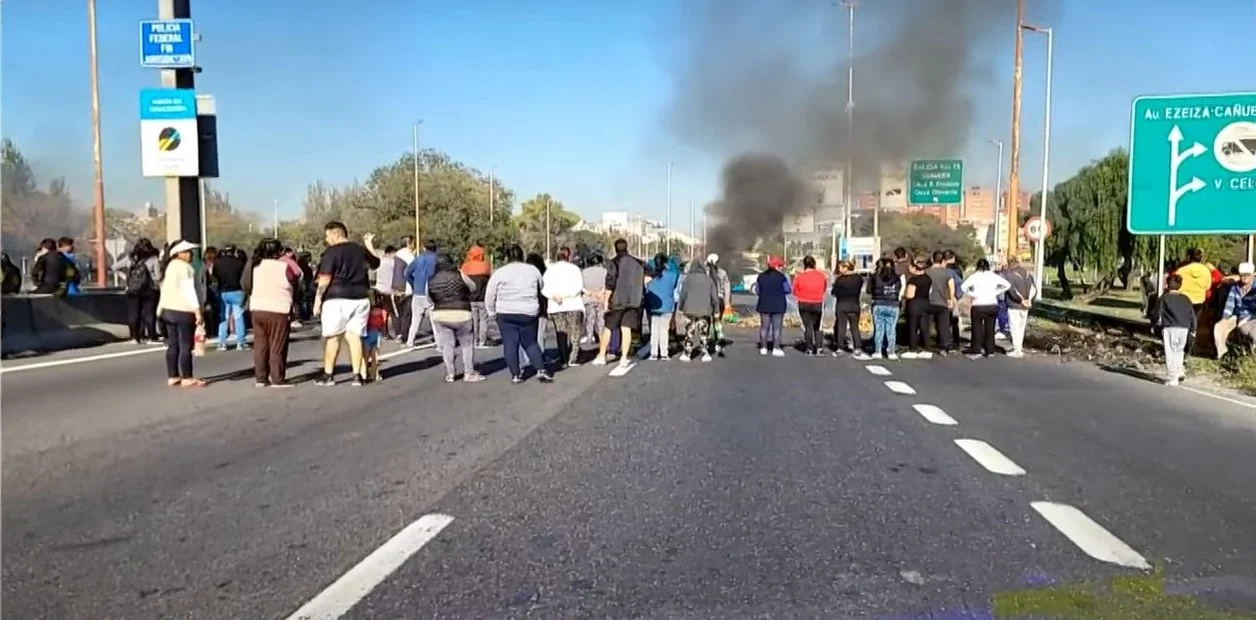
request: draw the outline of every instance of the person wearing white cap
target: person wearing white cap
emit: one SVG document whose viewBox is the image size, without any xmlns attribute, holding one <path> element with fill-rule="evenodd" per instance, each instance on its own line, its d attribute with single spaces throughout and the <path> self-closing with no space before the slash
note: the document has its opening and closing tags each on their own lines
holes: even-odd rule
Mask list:
<svg viewBox="0 0 1256 620">
<path fill-rule="evenodd" d="M 1238 281 L 1231 286 L 1220 319 L 1213 328 L 1214 340 L 1218 358 L 1225 356 L 1229 349 L 1227 341 L 1236 330 L 1252 341 L 1256 342 L 1256 286 L 1252 285 L 1256 277 L 1256 265 L 1250 262 L 1243 262 L 1238 267 Z"/>
<path fill-rule="evenodd" d="M 723 356 L 724 333 L 722 320 L 727 308 L 731 307 L 731 287 L 729 277 L 726 271 L 719 266 L 719 255 L 711 252 L 706 259 L 708 273 L 715 285 L 718 299 L 718 305 L 716 313 L 711 322 L 711 332 L 710 336 L 715 345 L 715 349 L 718 355 Z"/>
<path fill-rule="evenodd" d="M 164 269 L 157 309 L 157 314 L 165 326 L 167 337 L 166 361 L 167 371 L 167 385 L 174 387 L 203 387 L 207 383 L 193 375 L 193 352 L 196 330 L 204 325 L 202 309 L 204 300 L 197 283 L 196 274 L 191 264 L 192 255 L 199 245 L 180 239 L 172 244 L 167 256 L 168 262 Z"/>
</svg>

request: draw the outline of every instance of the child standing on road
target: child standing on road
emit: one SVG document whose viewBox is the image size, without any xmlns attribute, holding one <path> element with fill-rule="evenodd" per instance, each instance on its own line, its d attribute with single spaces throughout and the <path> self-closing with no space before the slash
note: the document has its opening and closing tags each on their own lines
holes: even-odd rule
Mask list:
<svg viewBox="0 0 1256 620">
<path fill-rule="evenodd" d="M 363 350 L 363 367 L 359 369 L 361 375 L 371 381 L 379 381 L 379 350 L 383 333 L 389 322 L 388 306 L 389 298 L 372 291 L 370 312 L 368 316 L 366 333 L 362 336 Z"/>
<path fill-rule="evenodd" d="M 1184 365 L 1187 341 L 1193 337 L 1197 327 L 1197 319 L 1189 297 L 1182 293 L 1183 277 L 1175 273 L 1166 278 L 1166 293 L 1158 300 L 1157 325 L 1162 331 L 1166 367 L 1165 384 L 1169 386 L 1178 386 L 1181 380 L 1185 380 L 1185 370 Z"/>
</svg>

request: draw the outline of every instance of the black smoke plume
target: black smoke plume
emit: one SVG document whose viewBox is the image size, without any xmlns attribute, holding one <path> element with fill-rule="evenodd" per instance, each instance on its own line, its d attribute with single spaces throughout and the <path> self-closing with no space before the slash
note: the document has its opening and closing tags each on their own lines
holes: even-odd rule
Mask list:
<svg viewBox="0 0 1256 620">
<path fill-rule="evenodd" d="M 683 39 L 692 42 L 674 71 L 673 101 L 664 118 L 672 134 L 687 146 L 729 160 L 724 169 L 723 197 L 709 211 L 720 232 L 708 238 L 713 251 L 745 249 L 746 241 L 775 234 L 784 216 L 807 203 L 796 187 L 805 176 L 800 172 L 813 165 L 842 165 L 848 154 L 854 159 L 855 191 L 877 189 L 883 164 L 898 164 L 913 158 L 958 156 L 966 144 L 978 99 L 987 95 L 992 60 L 1003 61 L 990 42 L 1009 42 L 1015 27 L 1014 0 L 859 0 L 856 10 L 854 140 L 847 140 L 847 11 L 837 2 L 818 0 L 763 2 L 759 0 L 712 0 L 683 18 Z"/>
</svg>

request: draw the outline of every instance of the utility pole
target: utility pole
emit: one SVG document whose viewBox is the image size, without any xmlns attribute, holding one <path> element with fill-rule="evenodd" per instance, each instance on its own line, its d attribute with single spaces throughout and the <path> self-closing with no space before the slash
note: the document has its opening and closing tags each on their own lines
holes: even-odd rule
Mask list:
<svg viewBox="0 0 1256 620">
<path fill-rule="evenodd" d="M 494 211 L 495 177 L 495 167 L 490 171 L 489 188 L 489 220 L 491 226 L 494 221 Z"/>
<path fill-rule="evenodd" d="M 1002 184 L 1004 145 L 1003 140 L 990 140 L 989 142 L 998 147 L 998 156 L 996 178 L 995 213 L 995 228 L 992 238 L 992 246 L 991 250 L 997 263 L 1000 238 L 1002 234 Z"/>
<path fill-rule="evenodd" d="M 1025 0 L 1017 0 L 1016 26 L 1015 31 L 1012 110 L 1012 124 L 1010 140 L 1010 154 L 1008 196 L 1008 241 L 1006 253 L 1010 256 L 1017 252 L 1019 238 L 1018 232 L 1019 228 L 1018 200 L 1020 192 L 1019 169 L 1023 66 L 1023 34 L 1022 25 L 1024 20 Z"/>
<path fill-rule="evenodd" d="M 420 125 L 424 122 L 420 119 L 413 124 L 413 188 L 415 211 L 414 219 L 415 233 L 415 247 L 418 248 L 422 245 L 421 237 L 420 214 L 420 166 L 419 135 Z"/>
<path fill-rule="evenodd" d="M 854 144 L 853 139 L 854 83 L 853 79 L 854 45 L 854 14 L 857 0 L 843 0 L 843 5 L 848 9 L 848 97 L 845 108 L 847 119 L 847 136 L 844 190 L 845 214 L 843 232 L 844 237 L 849 241 L 853 231 L 852 219 L 853 203 L 853 156 Z M 874 213 L 874 237 L 879 236 L 879 206 Z M 880 252 L 878 247 L 877 251 L 878 257 Z"/>
<path fill-rule="evenodd" d="M 545 242 L 545 253 L 546 261 L 550 260 L 551 254 L 551 233 L 552 229 L 551 224 L 551 210 L 552 198 L 547 196 L 545 204 L 545 225 L 546 229 Z"/>
<path fill-rule="evenodd" d="M 667 235 L 666 246 L 666 252 L 670 257 L 671 251 L 671 238 L 669 233 L 672 227 L 672 163 L 669 161 L 667 165 L 667 206 L 666 229 L 665 234 Z"/>
<path fill-rule="evenodd" d="M 695 256 L 694 249 L 696 245 L 696 232 L 695 228 L 696 224 L 694 206 L 693 200 L 691 198 L 689 202 L 690 228 L 689 238 L 690 237 L 690 255 L 691 261 Z"/>
<path fill-rule="evenodd" d="M 1029 31 L 1046 35 L 1047 41 L 1044 134 L 1043 143 L 1042 184 L 1039 216 L 1044 227 L 1046 223 L 1048 190 L 1049 186 L 1049 175 L 1051 120 L 1052 103 L 1051 98 L 1053 62 L 1053 29 L 1041 27 L 1024 23 L 1023 28 Z M 1041 298 L 1044 283 L 1045 247 L 1045 236 L 1035 242 L 1036 249 L 1035 258 L 1035 270 L 1037 297 Z"/>
<path fill-rule="evenodd" d="M 201 185 L 199 177 L 165 177 L 165 188 L 167 223 L 167 237 L 169 241 L 181 239 L 203 246 L 200 191 Z M 162 88 L 189 90 L 195 90 L 195 75 L 200 71 L 199 67 L 173 69 L 162 69 L 160 78 Z M 190 0 L 158 0 L 158 18 L 162 20 L 183 19 L 191 19 Z"/>
<path fill-rule="evenodd" d="M 105 201 L 103 176 L 100 110 L 99 92 L 96 0 L 88 0 L 91 101 L 93 140 L 94 189 L 93 215 L 95 242 L 96 285 L 102 288 L 106 285 L 106 251 L 105 244 L 107 236 L 105 220 Z"/>
<path fill-rule="evenodd" d="M 275 239 L 280 239 L 279 231 L 278 200 L 274 198 L 272 208 L 272 233 Z"/>
</svg>

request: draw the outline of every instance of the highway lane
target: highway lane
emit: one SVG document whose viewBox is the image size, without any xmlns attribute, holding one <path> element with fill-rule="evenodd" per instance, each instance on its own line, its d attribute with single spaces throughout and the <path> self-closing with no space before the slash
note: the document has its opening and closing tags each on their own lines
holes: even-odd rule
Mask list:
<svg viewBox="0 0 1256 620">
<path fill-rule="evenodd" d="M 1252 516 L 1252 413 L 1124 377 L 1034 360 L 983 363 L 959 359 L 875 365 L 845 359 L 761 358 L 746 343 L 749 333 L 729 330 L 740 343 L 715 364 L 641 363 L 619 380 L 606 368 L 583 367 L 561 373 L 555 386 L 508 384 L 496 351 L 481 352 L 489 383 L 446 385 L 430 351 L 389 359 L 387 380 L 376 386 L 256 390 L 247 375 L 188 395 L 162 386 L 160 353 L 0 375 L 4 430 L 4 598 L 7 612 L 23 618 L 286 618 L 424 514 L 448 514 L 454 520 L 346 608 L 350 618 L 583 617 L 911 617 L 956 610 L 987 618 L 991 599 L 1047 584 L 1099 583 L 1145 571 L 1093 559 L 1030 505 L 1045 500 L 1075 507 L 1185 588 L 1219 587 L 1239 605 L 1256 572 Z M 956 438 L 986 441 L 1025 472 L 1004 476 L 987 453 L 979 461 L 955 444 Z M 212 353 L 201 361 L 205 372 L 228 376 L 249 368 L 248 355 Z M 92 390 L 46 390 L 61 372 L 79 376 Z M 958 423 L 933 425 L 916 406 L 932 404 Z M 293 359 L 317 359 L 317 344 L 295 344 Z M 914 394 L 894 394 L 884 382 L 901 380 Z"/>
</svg>

